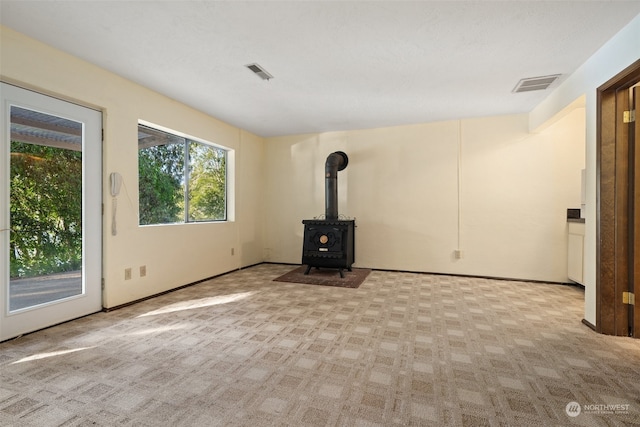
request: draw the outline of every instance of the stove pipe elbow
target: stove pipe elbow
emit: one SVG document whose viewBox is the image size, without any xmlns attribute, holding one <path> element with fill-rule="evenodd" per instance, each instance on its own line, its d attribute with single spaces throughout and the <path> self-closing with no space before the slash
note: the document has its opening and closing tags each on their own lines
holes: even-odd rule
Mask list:
<svg viewBox="0 0 640 427">
<path fill-rule="evenodd" d="M 348 162 L 348 156 L 343 151 L 337 151 L 328 156 L 325 163 L 325 218 L 328 220 L 338 220 L 338 195 L 337 172 L 346 169 Z"/>
</svg>

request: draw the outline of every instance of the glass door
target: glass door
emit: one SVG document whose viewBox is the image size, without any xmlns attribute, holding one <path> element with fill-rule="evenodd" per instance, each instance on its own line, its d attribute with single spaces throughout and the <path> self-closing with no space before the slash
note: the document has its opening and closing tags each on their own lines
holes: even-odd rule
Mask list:
<svg viewBox="0 0 640 427">
<path fill-rule="evenodd" d="M 1 264 L 2 284 L 0 300 L 2 315 L 0 327 L 0 341 L 98 311 L 101 305 L 101 113 L 93 110 L 2 83 L 2 110 L 3 130 L 0 157 L 3 166 L 0 193 Z"/>
</svg>

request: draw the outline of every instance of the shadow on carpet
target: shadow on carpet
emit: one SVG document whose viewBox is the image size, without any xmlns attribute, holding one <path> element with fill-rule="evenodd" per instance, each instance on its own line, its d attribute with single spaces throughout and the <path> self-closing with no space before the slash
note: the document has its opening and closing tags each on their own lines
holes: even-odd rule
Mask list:
<svg viewBox="0 0 640 427">
<path fill-rule="evenodd" d="M 352 288 L 358 288 L 364 281 L 371 271 L 370 269 L 352 268 L 353 271 L 343 270 L 345 278 L 341 278 L 338 269 L 322 268 L 312 268 L 308 275 L 303 274 L 307 267 L 303 265 L 273 280 L 275 281 L 328 286 Z"/>
</svg>

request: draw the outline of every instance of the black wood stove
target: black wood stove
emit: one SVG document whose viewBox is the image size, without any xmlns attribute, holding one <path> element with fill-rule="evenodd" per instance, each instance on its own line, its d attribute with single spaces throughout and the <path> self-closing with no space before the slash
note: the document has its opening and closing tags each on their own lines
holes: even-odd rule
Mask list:
<svg viewBox="0 0 640 427">
<path fill-rule="evenodd" d="M 312 267 L 321 268 L 339 268 L 340 277 L 344 278 L 343 268 L 351 271 L 355 259 L 354 248 L 354 240 L 355 220 L 345 219 L 339 219 L 337 204 L 338 200 L 337 193 L 337 173 L 347 167 L 348 157 L 344 152 L 338 151 L 329 155 L 325 164 L 325 219 L 302 220 L 304 227 L 304 235 L 302 259 L 302 264 L 308 265 L 304 274 L 308 274 Z"/>
</svg>

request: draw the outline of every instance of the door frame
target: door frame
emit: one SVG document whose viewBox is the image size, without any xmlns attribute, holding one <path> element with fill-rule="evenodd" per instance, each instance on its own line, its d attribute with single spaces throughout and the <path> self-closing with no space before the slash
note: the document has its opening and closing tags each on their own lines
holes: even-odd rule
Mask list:
<svg viewBox="0 0 640 427">
<path fill-rule="evenodd" d="M 638 275 L 638 266 L 634 259 L 640 255 L 638 236 L 639 220 L 634 218 L 640 211 L 640 188 L 637 184 L 639 174 L 634 174 L 630 166 L 634 164 L 629 155 L 629 133 L 639 126 L 638 121 L 632 126 L 623 122 L 623 111 L 629 109 L 628 89 L 640 80 L 640 59 L 598 88 L 597 95 L 596 209 L 596 332 L 611 335 L 640 337 L 640 311 L 632 305 L 623 303 L 623 292 L 634 292 L 634 274 Z M 636 160 L 640 150 L 636 143 Z"/>
<path fill-rule="evenodd" d="M 102 112 L 92 108 L 6 82 L 0 82 L 2 93 L 0 110 L 3 132 L 0 148 L 0 162 L 2 166 L 2 181 L 7 184 L 0 185 L 0 195 L 2 207 L 0 211 L 0 242 L 2 248 L 0 260 L 0 337 L 1 341 L 100 311 L 102 307 L 102 196 Z M 9 214 L 9 148 L 4 145 L 10 142 L 10 110 L 13 105 L 84 123 L 82 167 L 83 181 L 82 209 L 83 237 L 82 253 L 83 263 L 83 294 L 65 299 L 13 312 L 9 308 L 9 261 L 8 257 L 10 221 Z M 46 320 L 45 324 L 39 320 Z"/>
</svg>

